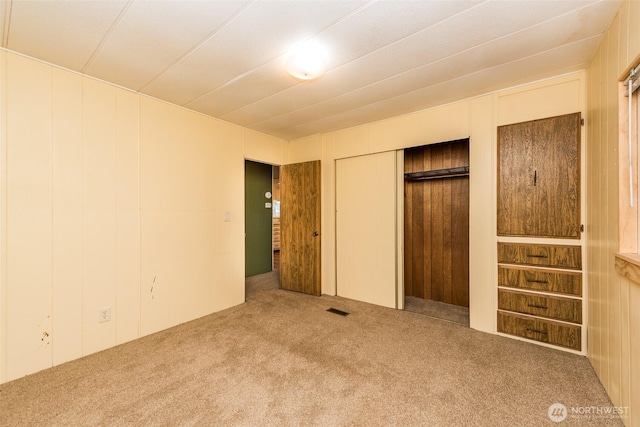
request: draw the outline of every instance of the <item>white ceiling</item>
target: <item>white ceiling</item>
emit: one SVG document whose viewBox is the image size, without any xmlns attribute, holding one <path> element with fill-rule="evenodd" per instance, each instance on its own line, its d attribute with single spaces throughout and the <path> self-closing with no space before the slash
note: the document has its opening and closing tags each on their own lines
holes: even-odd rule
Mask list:
<svg viewBox="0 0 640 427">
<path fill-rule="evenodd" d="M 586 68 L 622 1 L 618 0 L 490 0 L 486 1 L 432 0 L 329 1 L 279 0 L 165 0 L 0 0 L 0 31 L 3 47 L 74 70 L 252 129 L 289 140 L 357 125 L 438 105 L 539 79 Z M 328 72 L 317 81 L 302 83 L 287 75 L 283 66 L 286 53 L 297 43 L 310 39 L 324 44 L 330 53 Z"/>
</svg>

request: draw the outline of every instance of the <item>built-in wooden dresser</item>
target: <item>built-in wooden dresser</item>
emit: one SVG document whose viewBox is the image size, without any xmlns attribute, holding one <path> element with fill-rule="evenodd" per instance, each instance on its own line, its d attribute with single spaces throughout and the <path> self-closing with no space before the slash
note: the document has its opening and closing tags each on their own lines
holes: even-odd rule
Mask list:
<svg viewBox="0 0 640 427">
<path fill-rule="evenodd" d="M 498 298 L 497 331 L 578 351 L 582 351 L 581 330 L 583 321 L 582 304 L 582 255 L 580 246 L 551 245 L 499 242 L 498 247 Z"/>
</svg>

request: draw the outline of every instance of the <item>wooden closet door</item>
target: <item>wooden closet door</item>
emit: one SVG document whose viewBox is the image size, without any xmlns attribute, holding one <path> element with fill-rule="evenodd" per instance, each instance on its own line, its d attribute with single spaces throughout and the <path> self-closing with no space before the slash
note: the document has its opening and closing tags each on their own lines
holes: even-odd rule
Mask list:
<svg viewBox="0 0 640 427">
<path fill-rule="evenodd" d="M 513 236 L 580 238 L 580 113 L 498 127 L 498 153 L 499 154 L 497 228 L 498 235 Z"/>
</svg>

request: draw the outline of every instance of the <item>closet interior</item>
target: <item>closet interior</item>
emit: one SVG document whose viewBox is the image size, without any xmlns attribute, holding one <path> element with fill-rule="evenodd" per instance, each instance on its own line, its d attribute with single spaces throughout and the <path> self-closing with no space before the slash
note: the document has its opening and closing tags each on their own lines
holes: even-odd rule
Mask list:
<svg viewBox="0 0 640 427">
<path fill-rule="evenodd" d="M 411 311 L 467 325 L 469 320 L 469 139 L 453 141 L 422 146 L 405 150 L 404 171 L 404 225 L 404 272 L 405 310 Z"/>
</svg>

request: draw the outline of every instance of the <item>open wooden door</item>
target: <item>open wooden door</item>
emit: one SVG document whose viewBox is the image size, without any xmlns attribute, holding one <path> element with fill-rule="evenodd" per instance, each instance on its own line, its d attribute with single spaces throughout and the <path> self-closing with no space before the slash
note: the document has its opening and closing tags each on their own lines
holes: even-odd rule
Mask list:
<svg viewBox="0 0 640 427">
<path fill-rule="evenodd" d="M 320 233 L 321 217 L 320 213 L 321 179 L 320 161 L 313 161 L 282 166 L 280 177 L 281 204 L 280 209 L 280 232 L 281 236 L 280 263 L 280 285 L 282 289 L 295 291 L 319 296 L 321 292 L 321 244 Z"/>
</svg>

